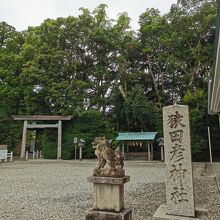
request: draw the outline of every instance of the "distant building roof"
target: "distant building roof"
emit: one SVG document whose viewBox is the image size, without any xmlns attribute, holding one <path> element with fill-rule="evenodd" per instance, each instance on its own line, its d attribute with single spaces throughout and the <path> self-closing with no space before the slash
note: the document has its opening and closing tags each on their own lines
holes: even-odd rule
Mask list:
<svg viewBox="0 0 220 220">
<path fill-rule="evenodd" d="M 157 132 L 122 132 L 124 133 L 119 133 L 118 138 L 117 136 L 116 140 L 121 141 L 131 141 L 144 140 L 142 141 L 147 140 L 154 140 L 157 134 Z"/>
</svg>

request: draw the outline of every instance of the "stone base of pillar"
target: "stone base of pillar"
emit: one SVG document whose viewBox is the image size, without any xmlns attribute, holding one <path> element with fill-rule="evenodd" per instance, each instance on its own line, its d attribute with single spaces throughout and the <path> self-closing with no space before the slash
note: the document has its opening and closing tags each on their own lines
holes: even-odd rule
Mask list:
<svg viewBox="0 0 220 220">
<path fill-rule="evenodd" d="M 177 216 L 173 215 L 167 215 L 166 212 L 166 204 L 165 206 L 164 204 L 160 206 L 157 210 L 153 216 L 153 220 L 208 220 L 208 215 L 207 210 L 199 208 L 196 208 L 196 216 L 194 217 Z"/>
<path fill-rule="evenodd" d="M 122 178 L 112 177 L 100 177 L 92 176 L 87 178 L 88 182 L 94 183 L 93 184 L 93 208 L 87 211 L 86 210 L 85 217 L 86 215 L 86 220 L 132 220 L 132 213 L 130 209 L 125 209 L 124 204 L 124 184 L 128 182 L 129 182 L 130 178 L 129 176 L 121 177 Z"/>
<path fill-rule="evenodd" d="M 85 214 L 85 220 L 132 220 L 132 213 L 131 209 L 124 209 L 120 212 L 119 213 L 103 211 L 98 211 L 91 209 L 89 210 L 87 210 Z"/>
</svg>

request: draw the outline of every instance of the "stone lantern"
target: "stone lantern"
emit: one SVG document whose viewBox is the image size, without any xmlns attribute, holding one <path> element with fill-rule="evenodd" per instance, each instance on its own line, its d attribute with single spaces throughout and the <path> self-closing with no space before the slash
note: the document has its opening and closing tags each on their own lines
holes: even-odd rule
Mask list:
<svg viewBox="0 0 220 220">
<path fill-rule="evenodd" d="M 164 138 L 162 137 L 157 140 L 158 144 L 161 149 L 161 160 L 164 161 Z"/>
</svg>

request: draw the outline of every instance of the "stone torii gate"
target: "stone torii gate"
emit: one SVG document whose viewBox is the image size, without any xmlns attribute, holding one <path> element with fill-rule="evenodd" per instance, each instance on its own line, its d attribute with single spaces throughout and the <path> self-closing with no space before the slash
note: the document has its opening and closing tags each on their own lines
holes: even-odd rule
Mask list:
<svg viewBox="0 0 220 220">
<path fill-rule="evenodd" d="M 37 129 L 52 128 L 56 128 L 58 129 L 57 154 L 57 159 L 61 159 L 62 138 L 62 121 L 65 120 L 71 120 L 73 116 L 57 116 L 41 115 L 37 115 L 19 116 L 16 115 L 12 116 L 14 120 L 16 120 L 24 121 L 23 124 L 23 134 L 22 139 L 21 156 L 19 157 L 24 158 L 25 158 L 26 140 L 27 129 Z M 58 123 L 54 124 L 28 124 L 28 121 L 58 121 Z"/>
</svg>

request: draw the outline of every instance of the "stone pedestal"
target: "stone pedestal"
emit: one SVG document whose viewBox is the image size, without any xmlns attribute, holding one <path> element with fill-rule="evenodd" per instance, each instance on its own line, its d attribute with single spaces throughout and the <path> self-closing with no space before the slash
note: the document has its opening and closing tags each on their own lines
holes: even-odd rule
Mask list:
<svg viewBox="0 0 220 220">
<path fill-rule="evenodd" d="M 132 220 L 132 214 L 130 209 L 125 209 L 124 206 L 124 184 L 130 181 L 130 177 L 126 176 L 121 178 L 105 177 L 98 177 L 90 176 L 92 177 L 88 177 L 88 182 L 92 182 L 93 184 L 93 208 L 89 210 L 86 211 L 86 220 Z"/>
<path fill-rule="evenodd" d="M 103 211 L 97 211 L 92 209 L 87 211 L 86 212 L 86 216 L 85 220 L 132 220 L 132 213 L 130 209 L 124 209 L 120 212 L 118 213 Z"/>
<path fill-rule="evenodd" d="M 208 210 L 196 208 L 195 211 L 195 217 L 178 216 L 174 215 L 168 215 L 167 212 L 167 206 L 165 205 L 161 205 L 157 210 L 153 216 L 153 220 L 208 220 L 208 216 L 207 211 Z"/>
</svg>

